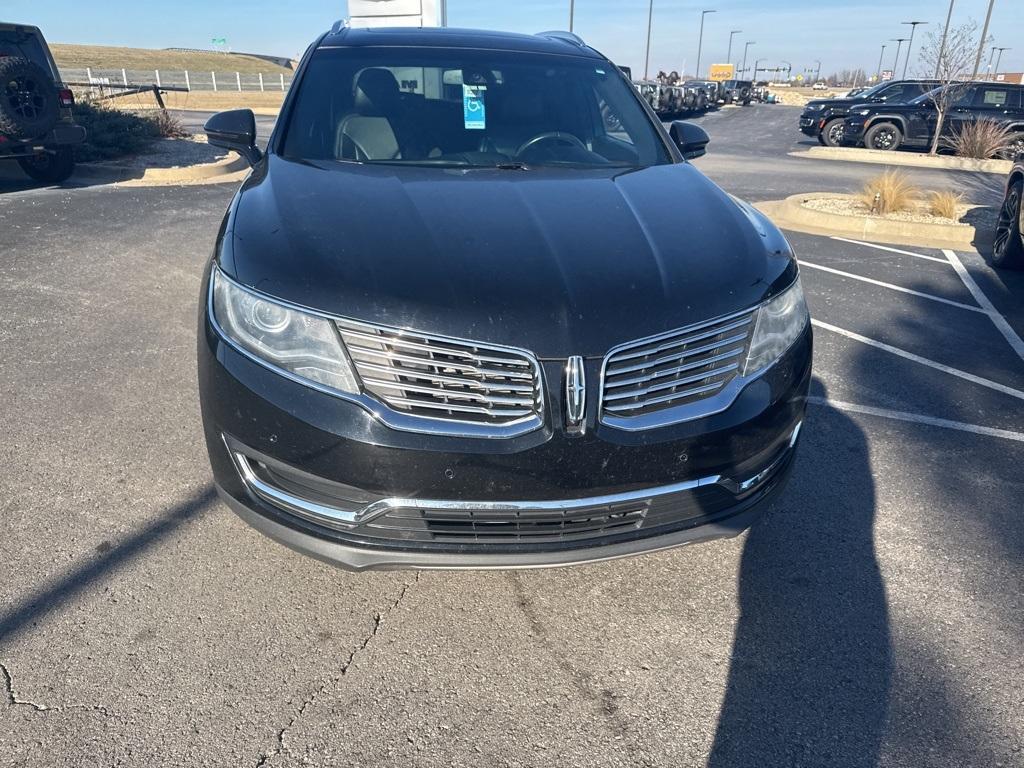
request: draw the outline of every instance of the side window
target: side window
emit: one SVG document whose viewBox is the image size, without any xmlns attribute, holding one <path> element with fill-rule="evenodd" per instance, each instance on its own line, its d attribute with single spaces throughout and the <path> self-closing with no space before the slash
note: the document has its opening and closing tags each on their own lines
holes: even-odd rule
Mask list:
<svg viewBox="0 0 1024 768">
<path fill-rule="evenodd" d="M 977 89 L 973 105 L 980 108 L 999 109 L 1004 109 L 1008 107 L 1009 97 L 1009 89 L 1003 88 L 982 86 Z"/>
<path fill-rule="evenodd" d="M 953 107 L 968 107 L 973 104 L 976 92 L 976 89 L 972 88 L 964 88 L 962 92 L 954 95 Z"/>
</svg>

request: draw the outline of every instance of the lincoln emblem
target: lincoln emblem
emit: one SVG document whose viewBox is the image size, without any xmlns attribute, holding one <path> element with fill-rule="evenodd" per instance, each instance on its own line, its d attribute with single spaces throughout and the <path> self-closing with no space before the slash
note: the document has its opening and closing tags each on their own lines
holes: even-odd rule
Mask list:
<svg viewBox="0 0 1024 768">
<path fill-rule="evenodd" d="M 582 434 L 585 430 L 586 400 L 586 388 L 584 362 L 582 356 L 572 356 L 567 361 L 565 372 L 565 392 L 566 422 L 567 432 L 574 434 Z"/>
</svg>

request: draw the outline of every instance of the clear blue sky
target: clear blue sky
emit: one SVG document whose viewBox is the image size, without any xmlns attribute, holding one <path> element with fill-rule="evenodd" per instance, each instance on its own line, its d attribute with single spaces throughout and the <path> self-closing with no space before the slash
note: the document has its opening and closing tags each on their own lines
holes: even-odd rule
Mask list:
<svg viewBox="0 0 1024 768">
<path fill-rule="evenodd" d="M 924 30 L 941 27 L 949 4 L 942 0 L 797 0 L 704 0 L 704 5 L 688 0 L 654 0 L 655 20 L 651 58 L 651 71 L 694 68 L 701 8 L 719 9 L 706 17 L 703 62 L 724 62 L 730 29 L 744 30 L 735 36 L 734 61 L 746 40 L 757 41 L 750 49 L 750 59 L 767 58 L 767 66 L 788 59 L 796 72 L 821 60 L 823 73 L 859 66 L 874 71 L 883 41 L 908 35 L 900 20 L 928 20 L 931 26 L 918 29 L 915 50 Z M 211 37 L 225 37 L 233 50 L 296 56 L 316 35 L 346 13 L 347 0 L 309 0 L 300 3 L 277 0 L 98 0 L 0 0 L 0 20 L 38 24 L 51 41 L 148 47 L 211 47 Z M 648 5 L 647 0 L 576 0 L 576 31 L 618 63 L 642 70 Z M 448 0 L 450 25 L 531 32 L 568 26 L 568 0 Z M 991 26 L 995 45 L 1014 47 L 1003 54 L 1002 71 L 1024 71 L 1024 1 L 996 0 Z M 970 18 L 983 22 L 988 0 L 956 0 L 954 23 Z M 896 43 L 888 43 L 884 67 L 892 67 Z"/>
</svg>

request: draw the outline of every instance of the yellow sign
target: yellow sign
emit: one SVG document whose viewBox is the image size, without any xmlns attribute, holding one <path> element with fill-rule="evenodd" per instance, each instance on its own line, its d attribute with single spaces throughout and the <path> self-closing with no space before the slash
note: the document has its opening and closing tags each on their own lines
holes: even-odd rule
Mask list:
<svg viewBox="0 0 1024 768">
<path fill-rule="evenodd" d="M 711 64 L 709 71 L 709 80 L 716 81 L 722 82 L 735 79 L 735 64 Z"/>
</svg>

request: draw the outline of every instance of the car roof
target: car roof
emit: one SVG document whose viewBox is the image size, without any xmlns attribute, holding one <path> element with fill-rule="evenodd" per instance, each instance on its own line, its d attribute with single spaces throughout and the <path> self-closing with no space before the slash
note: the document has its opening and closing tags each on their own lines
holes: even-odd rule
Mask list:
<svg viewBox="0 0 1024 768">
<path fill-rule="evenodd" d="M 487 49 L 578 56 L 604 60 L 603 56 L 575 36 L 565 32 L 543 32 L 535 35 L 473 29 L 447 28 L 352 28 L 336 24 L 320 41 L 319 47 L 403 46 Z"/>
</svg>

